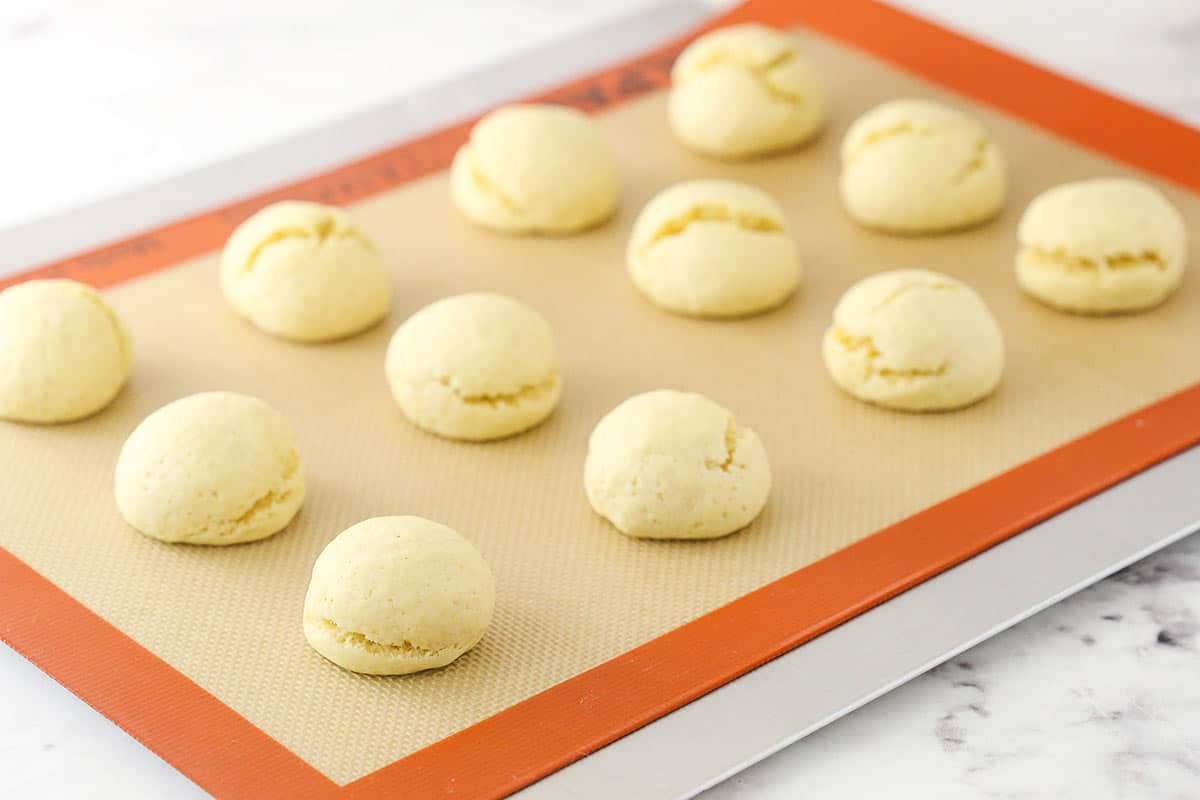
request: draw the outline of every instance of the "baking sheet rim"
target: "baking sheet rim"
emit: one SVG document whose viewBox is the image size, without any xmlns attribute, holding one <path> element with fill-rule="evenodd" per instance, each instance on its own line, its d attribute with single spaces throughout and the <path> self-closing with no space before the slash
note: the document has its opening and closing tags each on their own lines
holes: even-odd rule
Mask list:
<svg viewBox="0 0 1200 800">
<path fill-rule="evenodd" d="M 513 791 L 1031 525 L 1200 440 L 1195 411 L 1200 407 L 1200 387 L 1192 387 L 922 512 L 673 631 L 346 786 L 339 787 L 252 724 L 0 548 L 0 607 L 24 611 L 0 620 L 0 638 L 212 792 L 246 793 L 287 788 L 306 795 L 371 793 L 393 788 L 434 791 L 453 783 L 457 792 L 493 796 Z M 705 26 L 752 20 L 778 25 L 805 25 L 1075 141 L 1200 191 L 1200 163 L 1172 162 L 1171 153 L 1200 146 L 1200 132 L 1068 80 L 870 0 L 798 8 L 782 0 L 753 0 Z M 306 181 L 1 281 L 0 287 L 34 277 L 65 276 L 104 286 L 144 275 L 212 249 L 253 209 L 281 197 L 313 196 L 346 204 L 443 168 L 471 125 L 469 120 Z M 540 98 L 595 110 L 667 85 L 669 64 L 681 45 L 678 41 L 608 71 L 573 82 Z M 663 680 L 583 716 L 576 714 L 578 696 L 622 669 L 641 670 L 647 657 L 661 668 L 663 655 L 694 666 L 687 642 L 702 644 L 717 632 L 744 638 L 737 657 L 705 661 L 702 675 L 657 669 Z M 803 623 L 763 611 L 777 606 L 800 581 L 810 593 L 819 585 L 837 598 L 836 563 L 846 560 L 887 567 L 835 613 Z M 950 544 L 939 538 L 938 553 L 913 567 L 896 548 L 905 530 L 928 529 L 930 514 L 958 519 L 973 514 L 974 533 Z M 1007 502 L 990 503 L 1004 518 L 980 535 L 978 502 L 988 498 L 988 486 Z M 149 696 L 194 713 L 155 718 Z M 99 652 L 115 657 L 84 662 L 74 654 Z M 502 735 L 526 730 L 536 720 L 534 739 Z M 1100 116 L 1111 124 L 1080 123 Z M 556 716 L 561 730 L 549 736 Z M 141 663 L 144 674 L 127 669 Z"/>
</svg>

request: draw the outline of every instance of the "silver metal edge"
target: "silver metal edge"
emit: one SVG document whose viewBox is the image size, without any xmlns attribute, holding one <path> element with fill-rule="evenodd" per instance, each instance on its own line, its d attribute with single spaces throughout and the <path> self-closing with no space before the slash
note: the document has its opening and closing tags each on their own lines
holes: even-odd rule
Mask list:
<svg viewBox="0 0 1200 800">
<path fill-rule="evenodd" d="M 714 11 L 698 0 L 667 0 L 637 13 L 582 32 L 393 101 L 165 181 L 72 209 L 63 213 L 0 231 L 0 276 L 25 270 L 154 228 L 322 172 L 483 111 L 509 99 L 520 98 L 641 53 L 697 25 Z"/>
<path fill-rule="evenodd" d="M 979 642 L 1200 527 L 1200 497 L 1189 497 L 1187 477 L 1200 467 L 1200 449 L 1193 448 L 928 581 L 519 792 L 520 799 L 690 797 L 844 715 Z M 524 96 L 644 50 L 700 22 L 711 10 L 696 0 L 674 0 L 485 69 L 193 172 L 0 232 L 0 275 L 25 269 L 328 169 L 485 109 L 509 98 Z M 1045 568 L 1030 576 L 1029 565 Z"/>
<path fill-rule="evenodd" d="M 1200 446 L 1181 453 L 931 579 L 513 795 L 521 800 L 691 797 L 976 644 L 1131 563 L 1200 529 L 1200 493 L 1195 492 L 1194 477 L 1200 470 Z"/>
</svg>

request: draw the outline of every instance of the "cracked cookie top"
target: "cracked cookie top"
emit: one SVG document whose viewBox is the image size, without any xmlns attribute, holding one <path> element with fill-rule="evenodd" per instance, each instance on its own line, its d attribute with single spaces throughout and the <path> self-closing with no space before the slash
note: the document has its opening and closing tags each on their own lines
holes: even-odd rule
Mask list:
<svg viewBox="0 0 1200 800">
<path fill-rule="evenodd" d="M 865 226 L 901 233 L 931 233 L 957 229 L 982 222 L 998 213 L 1007 194 L 1007 169 L 1003 156 L 982 125 L 972 117 L 941 104 L 924 100 L 891 100 L 865 113 L 849 127 L 841 146 L 842 169 L 840 186 L 843 203 L 850 216 Z"/>
<path fill-rule="evenodd" d="M 569 107 L 545 104 L 505 106 L 484 116 L 472 129 L 468 142 L 458 150 L 451 167 L 451 194 L 458 209 L 473 223 L 502 232 L 524 234 L 567 234 L 589 228 L 607 219 L 615 210 L 619 186 L 615 157 L 598 126 L 583 113 Z"/>
<path fill-rule="evenodd" d="M 1186 229 L 1181 215 L 1160 191 L 1137 180 L 1108 178 L 1067 183 L 1053 188 L 1036 197 L 1025 210 L 1018 228 L 1017 281 L 1026 292 L 1051 306 L 1076 313 L 1116 313 L 1145 309 L 1161 303 L 1181 282 L 1186 256 Z"/>
<path fill-rule="evenodd" d="M 303 628 L 310 645 L 326 658 L 344 668 L 367 674 L 404 674 L 446 665 L 477 644 L 490 623 L 495 603 L 495 579 L 481 554 L 464 536 L 446 526 L 415 516 L 375 517 L 353 525 L 331 540 L 315 561 L 304 605 Z"/>
<path fill-rule="evenodd" d="M 535 310 L 507 296 L 485 293 L 473 293 L 446 298 L 423 308 L 398 327 L 388 348 L 385 372 L 394 397 L 408 418 L 422 428 L 449 438 L 476 440 L 502 438 L 533 427 L 547 417 L 556 405 L 562 390 L 552 332 L 546 320 Z"/>
<path fill-rule="evenodd" d="M 310 202 L 286 201 L 267 206 L 242 223 L 232 234 L 223 251 L 220 264 L 220 281 L 223 294 L 234 311 L 263 331 L 289 340 L 316 342 L 343 338 L 372 326 L 386 315 L 390 305 L 390 281 L 376 248 L 340 208 Z"/>
<path fill-rule="evenodd" d="M 673 130 L 684 145 L 700 153 L 720 158 L 745 158 L 792 148 L 813 137 L 827 117 L 824 91 L 811 67 L 799 52 L 796 41 L 785 33 L 755 23 L 720 28 L 698 39 L 682 52 L 672 68 L 673 86 L 669 101 L 669 117 Z"/>
<path fill-rule="evenodd" d="M 826 367 L 835 384 L 858 398 L 887 407 L 913 411 L 949 410 L 972 404 L 993 391 L 999 383 L 1004 361 L 1003 337 L 997 323 L 979 295 L 967 285 L 947 275 L 923 270 L 900 270 L 876 274 L 850 287 L 834 309 L 833 323 L 825 334 L 823 352 Z"/>
<path fill-rule="evenodd" d="M 91 415 L 108 405 L 124 385 L 132 363 L 132 345 L 123 324 L 101 295 L 86 285 L 68 280 L 31 280 L 0 291 L 0 418 L 21 422 L 50 423 L 68 422 Z"/>
<path fill-rule="evenodd" d="M 265 538 L 286 527 L 301 506 L 305 493 L 305 483 L 291 428 L 283 416 L 262 400 L 230 392 L 205 392 L 177 400 L 148 415 L 128 437 L 117 460 L 115 483 L 117 506 L 127 522 L 147 536 L 165 541 L 215 545 L 235 544 Z"/>
<path fill-rule="evenodd" d="M 703 180 L 680 183 L 665 190 L 650 201 L 635 221 L 627 250 L 627 265 L 635 285 L 658 306 L 683 314 L 720 317 L 741 316 L 756 313 L 779 305 L 793 293 L 801 276 L 800 260 L 794 240 L 786 231 L 782 208 L 768 195 L 755 187 L 731 181 Z"/>
<path fill-rule="evenodd" d="M 585 488 L 593 509 L 623 533 L 635 537 L 668 539 L 711 538 L 728 534 L 747 526 L 762 510 L 772 483 L 765 449 L 755 432 L 739 425 L 731 412 L 701 394 L 661 390 L 633 396 L 612 410 L 596 426 L 591 435 L 585 465 Z"/>
</svg>

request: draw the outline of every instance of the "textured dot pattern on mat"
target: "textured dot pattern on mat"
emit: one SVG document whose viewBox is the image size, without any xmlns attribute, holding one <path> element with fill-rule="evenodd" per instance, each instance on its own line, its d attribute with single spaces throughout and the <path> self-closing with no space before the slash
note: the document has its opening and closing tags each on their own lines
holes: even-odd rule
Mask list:
<svg viewBox="0 0 1200 800">
<path fill-rule="evenodd" d="M 553 336 L 550 326 L 538 312 L 514 299 L 490 293 L 474 293 L 445 298 L 420 310 L 402 324 L 394 334 L 387 351 L 385 371 L 393 396 L 405 415 L 418 427 L 448 438 L 478 441 L 507 437 L 538 425 L 554 411 L 562 391 Z"/>
<path fill-rule="evenodd" d="M 291 427 L 283 416 L 262 400 L 230 392 L 207 392 L 178 399 L 147 416 L 130 435 L 121 450 L 116 467 L 115 489 L 118 508 L 127 522 L 147 536 L 165 541 L 212 545 L 227 545 L 262 539 L 280 531 L 293 519 L 305 497 L 305 482 Z"/>
<path fill-rule="evenodd" d="M 36 280 L 19 284 L 0 292 L 0 418 L 33 423 L 61 423 L 86 417 L 106 407 L 117 395 L 129 374 L 132 356 L 131 342 L 119 318 L 98 293 L 83 284 L 67 280 Z"/>
<path fill-rule="evenodd" d="M 853 285 L 834 308 L 833 323 L 824 336 L 823 350 L 826 367 L 835 384 L 860 399 L 886 407 L 910 411 L 951 410 L 969 405 L 992 393 L 1000 382 L 1004 360 L 1004 345 L 1000 328 L 982 299 L 971 287 L 949 276 L 922 270 L 901 270 L 876 274 Z"/>
<path fill-rule="evenodd" d="M 376 248 L 341 209 L 309 202 L 287 201 L 268 206 L 243 222 L 229 239 L 220 259 L 220 285 L 232 309 L 263 331 L 282 338 L 308 342 L 335 340 L 360 332 L 384 318 L 390 305 L 389 279 Z"/>
<path fill-rule="evenodd" d="M 689 149 L 716 158 L 737 159 L 772 153 L 797 146 L 816 135 L 826 117 L 825 91 L 791 36 L 757 23 L 724 27 L 699 38 L 681 53 L 673 67 L 668 109 L 670 124 L 677 138 Z"/>
<path fill-rule="evenodd" d="M 941 232 L 970 226 L 997 215 L 1007 194 L 1007 168 L 1002 154 L 981 124 L 966 114 L 929 100 L 892 100 L 870 110 L 853 123 L 845 135 L 841 148 L 842 167 L 840 189 L 844 206 L 851 217 L 866 226 L 892 232 L 913 234 Z"/>
<path fill-rule="evenodd" d="M 1186 229 L 1181 215 L 1159 191 L 1139 181 L 1112 178 L 1081 181 L 1055 187 L 1036 197 L 1023 214 L 1018 230 L 1017 281 L 1025 292 L 1049 305 L 1075 313 L 1098 314 L 1143 310 L 1161 303 L 1181 283 L 1186 257 Z"/>
<path fill-rule="evenodd" d="M 780 305 L 794 292 L 801 275 L 800 259 L 793 238 L 787 233 L 782 209 L 768 194 L 752 186 L 731 181 L 705 180 L 675 184 L 652 199 L 635 221 L 627 250 L 627 265 L 635 285 L 659 307 L 683 314 L 720 317 L 749 315 Z"/>
<path fill-rule="evenodd" d="M 471 222 L 494 231 L 517 234 L 569 234 L 594 226 L 610 217 L 616 208 L 619 185 L 615 156 L 599 128 L 584 113 L 561 105 L 516 105 L 495 110 L 476 123 L 466 144 L 456 154 L 450 170 L 451 194 L 457 208 Z"/>
<path fill-rule="evenodd" d="M 592 508 L 627 536 L 660 539 L 703 539 L 723 536 L 747 526 L 762 511 L 770 490 L 771 479 L 766 450 L 755 432 L 738 424 L 732 413 L 701 394 L 660 390 L 633 396 L 602 417 L 590 437 L 585 466 L 585 489 Z"/>
<path fill-rule="evenodd" d="M 310 645 L 325 658 L 346 669 L 368 674 L 399 675 L 447 665 L 475 645 L 482 637 L 491 620 L 495 604 L 495 586 L 492 573 L 478 550 L 459 533 L 441 524 L 413 516 L 371 518 L 346 529 L 327 545 L 315 562 L 304 605 L 303 630 Z"/>
</svg>

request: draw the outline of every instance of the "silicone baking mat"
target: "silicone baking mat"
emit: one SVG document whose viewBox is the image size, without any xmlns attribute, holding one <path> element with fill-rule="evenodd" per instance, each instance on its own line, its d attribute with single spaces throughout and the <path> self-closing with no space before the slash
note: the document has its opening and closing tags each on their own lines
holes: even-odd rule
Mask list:
<svg viewBox="0 0 1200 800">
<path fill-rule="evenodd" d="M 565 240 L 506 238 L 470 228 L 451 208 L 442 169 L 470 126 L 463 124 L 314 179 L 26 275 L 69 275 L 101 286 L 132 332 L 137 353 L 132 381 L 112 407 L 92 419 L 61 427 L 1 426 L 0 636 L 211 791 L 238 796 L 382 791 L 491 797 L 511 791 L 1079 499 L 1200 439 L 1200 370 L 1189 349 L 1200 333 L 1200 284 L 1190 279 L 1168 303 L 1149 314 L 1097 320 L 1056 314 L 1020 296 L 1011 277 L 1015 221 L 1031 196 L 1063 180 L 1138 173 L 1161 185 L 1197 232 L 1200 210 L 1197 133 L 880 6 L 751 2 L 723 21 L 757 19 L 792 28 L 830 90 L 833 117 L 819 142 L 792 154 L 738 165 L 707 162 L 679 148 L 666 128 L 664 85 L 679 44 L 552 93 L 550 98 L 593 110 L 617 152 L 624 181 L 621 210 L 610 224 Z M 298 622 L 309 568 L 327 540 L 362 517 L 414 513 L 445 522 L 477 542 L 498 576 L 497 619 L 480 646 L 444 670 L 401 678 L 371 678 L 340 671 L 306 648 Z M 290 529 L 265 542 L 223 549 L 162 545 L 130 531 L 117 516 L 110 490 L 114 459 L 124 437 L 148 412 L 177 397 L 213 388 L 263 396 L 292 420 L 311 491 Z M 588 433 L 601 414 L 632 393 L 665 386 L 708 393 L 760 433 L 770 455 L 776 486 L 762 518 L 737 535 L 704 544 L 628 540 L 592 514 L 582 493 L 581 471 Z M 478 288 L 509 293 L 539 308 L 556 328 L 565 387 L 561 408 L 548 423 L 526 435 L 485 446 L 447 442 L 419 432 L 403 421 L 382 379 L 383 350 L 396 323 L 435 298 Z M 820 366 L 820 337 L 839 293 L 867 273 L 921 266 L 954 274 L 980 289 L 1007 334 L 1008 370 L 996 396 L 956 414 L 912 416 L 867 407 L 835 391 Z M 677 180 L 722 176 L 758 184 L 782 201 L 807 265 L 801 293 L 778 312 L 735 322 L 692 321 L 659 312 L 635 294 L 623 270 L 623 246 L 634 215 L 655 192 Z M 226 309 L 214 279 L 216 251 L 237 221 L 281 196 L 345 203 L 388 260 L 397 294 L 390 320 L 361 337 L 318 348 L 283 343 L 255 332 Z M 836 198 L 837 146 L 849 121 L 876 103 L 899 96 L 937 97 L 968 108 L 983 120 L 1012 163 L 1012 194 L 1003 217 L 975 230 L 933 238 L 895 238 L 863 231 L 845 219 Z"/>
</svg>

